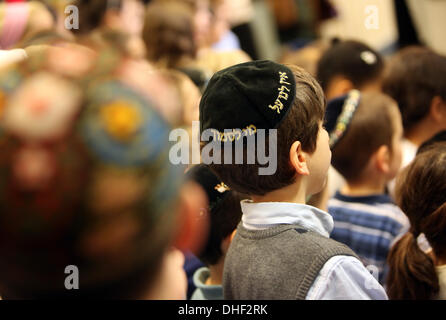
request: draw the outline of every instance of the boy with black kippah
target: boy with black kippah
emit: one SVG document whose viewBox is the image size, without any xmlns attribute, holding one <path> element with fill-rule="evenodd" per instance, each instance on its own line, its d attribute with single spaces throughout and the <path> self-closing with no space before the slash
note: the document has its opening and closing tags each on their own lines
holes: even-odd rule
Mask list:
<svg viewBox="0 0 446 320">
<path fill-rule="evenodd" d="M 196 271 L 194 275 L 194 283 L 197 288 L 192 296 L 192 300 L 223 300 L 223 295 L 222 280 L 225 257 L 235 230 L 240 222 L 242 215 L 240 205 L 240 201 L 244 198 L 240 194 L 232 190 L 216 177 L 214 173 L 205 165 L 198 165 L 187 171 L 187 177 L 198 183 L 205 191 L 208 197 L 209 205 L 207 211 L 209 215 L 210 227 L 208 239 L 198 256 L 201 261 L 205 263 L 207 267 L 201 268 Z"/>
<path fill-rule="evenodd" d="M 245 162 L 235 158 L 234 152 L 227 157 L 229 148 L 221 148 L 226 161 L 232 157 L 232 163 L 215 161 L 210 167 L 231 189 L 248 195 L 252 200 L 242 201 L 242 220 L 226 257 L 223 280 L 224 299 L 260 300 L 279 299 L 287 300 L 302 299 L 387 299 L 383 289 L 348 247 L 328 238 L 334 225 L 330 214 L 304 204 L 310 195 L 320 192 L 325 183 L 331 156 L 327 133 L 322 126 L 325 109 L 324 95 L 316 80 L 301 68 L 281 65 L 270 61 L 255 61 L 249 63 L 233 66 L 214 75 L 205 91 L 200 107 L 201 130 L 215 130 L 214 139 L 228 142 L 235 141 L 235 149 L 242 147 Z M 254 136 L 258 147 L 269 147 L 269 157 L 276 158 L 277 168 L 271 175 L 261 174 L 259 170 L 264 163 L 250 140 Z M 244 132 L 233 139 L 227 132 Z M 248 155 L 256 159 L 251 162 L 245 160 Z M 241 131 L 249 127 L 251 131 Z"/>
</svg>

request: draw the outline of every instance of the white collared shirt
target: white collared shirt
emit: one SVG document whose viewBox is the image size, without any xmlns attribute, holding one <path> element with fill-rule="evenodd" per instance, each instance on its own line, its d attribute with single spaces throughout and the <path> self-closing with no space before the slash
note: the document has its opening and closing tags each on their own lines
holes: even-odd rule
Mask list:
<svg viewBox="0 0 446 320">
<path fill-rule="evenodd" d="M 312 286 L 308 292 L 306 300 L 388 300 L 387 294 L 379 283 L 357 258 L 349 256 L 334 256 L 326 262 Z M 254 203 L 249 200 L 244 200 L 241 204 L 243 214 L 242 218 L 243 226 L 248 229 L 253 230 L 262 230 L 270 228 L 279 224 L 295 224 L 328 238 L 333 228 L 334 224 L 332 217 L 327 213 L 316 208 L 307 205 L 292 203 L 277 202 L 261 203 Z"/>
</svg>

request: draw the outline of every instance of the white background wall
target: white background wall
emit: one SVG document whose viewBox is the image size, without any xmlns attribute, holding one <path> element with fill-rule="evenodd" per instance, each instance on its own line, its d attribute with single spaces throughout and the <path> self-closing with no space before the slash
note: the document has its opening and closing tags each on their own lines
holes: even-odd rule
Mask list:
<svg viewBox="0 0 446 320">
<path fill-rule="evenodd" d="M 438 52 L 446 56 L 446 0 L 407 0 L 408 5 L 409 7 L 420 38 L 424 43 Z"/>
<path fill-rule="evenodd" d="M 393 0 L 331 0 L 338 12 L 338 17 L 324 23 L 321 27 L 321 34 L 323 38 L 327 38 L 338 37 L 342 39 L 353 39 L 362 41 L 379 50 L 381 50 L 395 43 L 398 38 L 398 33 Z"/>
</svg>

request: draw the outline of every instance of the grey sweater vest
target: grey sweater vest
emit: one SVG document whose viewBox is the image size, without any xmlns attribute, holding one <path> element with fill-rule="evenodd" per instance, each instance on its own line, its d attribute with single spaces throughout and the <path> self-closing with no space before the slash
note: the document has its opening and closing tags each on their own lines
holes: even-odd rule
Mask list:
<svg viewBox="0 0 446 320">
<path fill-rule="evenodd" d="M 308 292 L 325 263 L 331 258 L 338 255 L 352 256 L 357 257 L 353 251 L 346 246 L 342 244 L 296 225 L 282 225 L 265 230 L 257 231 L 252 231 L 245 228 L 240 223 L 236 234 L 225 259 L 223 282 L 224 298 L 230 300 L 304 300 Z"/>
</svg>

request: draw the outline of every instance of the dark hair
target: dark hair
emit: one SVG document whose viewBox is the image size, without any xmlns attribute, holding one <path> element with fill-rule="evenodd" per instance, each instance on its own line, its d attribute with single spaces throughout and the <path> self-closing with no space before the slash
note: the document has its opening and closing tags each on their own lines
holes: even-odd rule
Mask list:
<svg viewBox="0 0 446 320">
<path fill-rule="evenodd" d="M 395 102 L 389 96 L 374 91 L 373 93 L 365 93 L 361 95 L 361 101 L 345 134 L 332 150 L 332 164 L 347 181 L 351 181 L 360 177 L 371 157 L 382 145 L 387 145 L 392 151 L 392 141 L 395 130 L 394 119 L 395 112 L 399 112 Z"/>
<path fill-rule="evenodd" d="M 244 159 L 247 159 L 247 155 L 251 153 L 255 153 L 255 164 L 236 164 L 235 156 L 235 152 L 232 152 L 233 159 L 232 164 L 211 164 L 210 167 L 231 189 L 247 195 L 264 195 L 275 190 L 283 188 L 293 183 L 296 178 L 296 173 L 290 162 L 289 155 L 292 144 L 296 141 L 300 141 L 305 152 L 313 153 L 315 150 L 321 122 L 323 121 L 326 103 L 322 89 L 315 79 L 305 70 L 296 66 L 288 65 L 295 77 L 296 83 L 296 96 L 290 109 L 280 125 L 277 129 L 277 144 L 276 148 L 277 156 L 277 172 L 273 175 L 259 175 L 258 170 L 263 167 L 258 160 L 257 153 L 249 150 L 246 143 L 244 143 Z M 269 139 L 266 139 L 265 150 L 269 150 Z"/>
<path fill-rule="evenodd" d="M 417 238 L 423 232 L 432 248 L 434 253 L 437 257 L 445 257 L 446 251 L 446 143 L 439 143 L 432 148 L 418 155 L 411 165 L 407 167 L 397 179 L 396 195 L 398 204 L 409 219 L 412 229 L 402 237 L 391 249 L 388 256 L 389 270 L 387 285 L 389 298 L 394 299 L 432 299 L 439 291 L 439 281 L 432 258 L 419 248 Z"/>
<path fill-rule="evenodd" d="M 169 68 L 181 67 L 177 64 L 182 57 L 194 58 L 196 54 L 197 49 L 194 37 L 193 17 L 194 13 L 193 9 L 189 4 L 182 1 L 175 1 L 156 1 L 149 4 L 147 8 L 143 33 L 143 39 L 146 45 L 148 60 L 157 63 L 162 63 L 164 67 Z"/>
<path fill-rule="evenodd" d="M 352 82 L 355 88 L 359 89 L 366 84 L 380 78 L 384 68 L 384 60 L 380 54 L 365 44 L 357 41 L 343 41 L 339 42 L 334 42 L 331 48 L 324 52 L 317 66 L 317 77 L 324 91 L 327 89 L 332 79 L 337 76 L 344 76 Z M 367 61 L 367 58 L 362 55 L 368 52 L 372 59 L 374 54 L 375 61 Z"/>
<path fill-rule="evenodd" d="M 122 6 L 122 0 L 96 0 L 92 1 L 88 0 L 76 0 L 74 4 L 78 7 L 79 11 L 79 30 L 73 30 L 74 33 L 81 34 L 85 34 L 90 32 L 100 27 L 102 23 L 107 10 L 112 9 L 116 9 L 120 10 Z"/>
<path fill-rule="evenodd" d="M 402 113 L 403 123 L 405 130 L 409 130 L 429 113 L 432 101 L 435 96 L 439 96 L 446 101 L 446 62 L 446 57 L 437 54 L 433 51 L 427 48 L 419 47 L 409 47 L 402 50 L 392 58 L 385 73 L 383 84 L 383 91 L 396 100 Z"/>
<path fill-rule="evenodd" d="M 210 227 L 208 239 L 204 248 L 200 254 L 198 255 L 199 259 L 207 265 L 214 265 L 218 263 L 223 254 L 221 247 L 222 241 L 233 233 L 240 221 L 242 215 L 240 203 L 244 198 L 242 195 L 234 191 L 229 191 L 227 195 L 214 207 L 210 208 Z"/>
<path fill-rule="evenodd" d="M 432 138 L 422 144 L 419 148 L 417 152 L 417 154 L 419 154 L 423 152 L 428 150 L 433 147 L 438 143 L 442 142 L 446 142 L 446 130 L 439 133 Z"/>
</svg>

